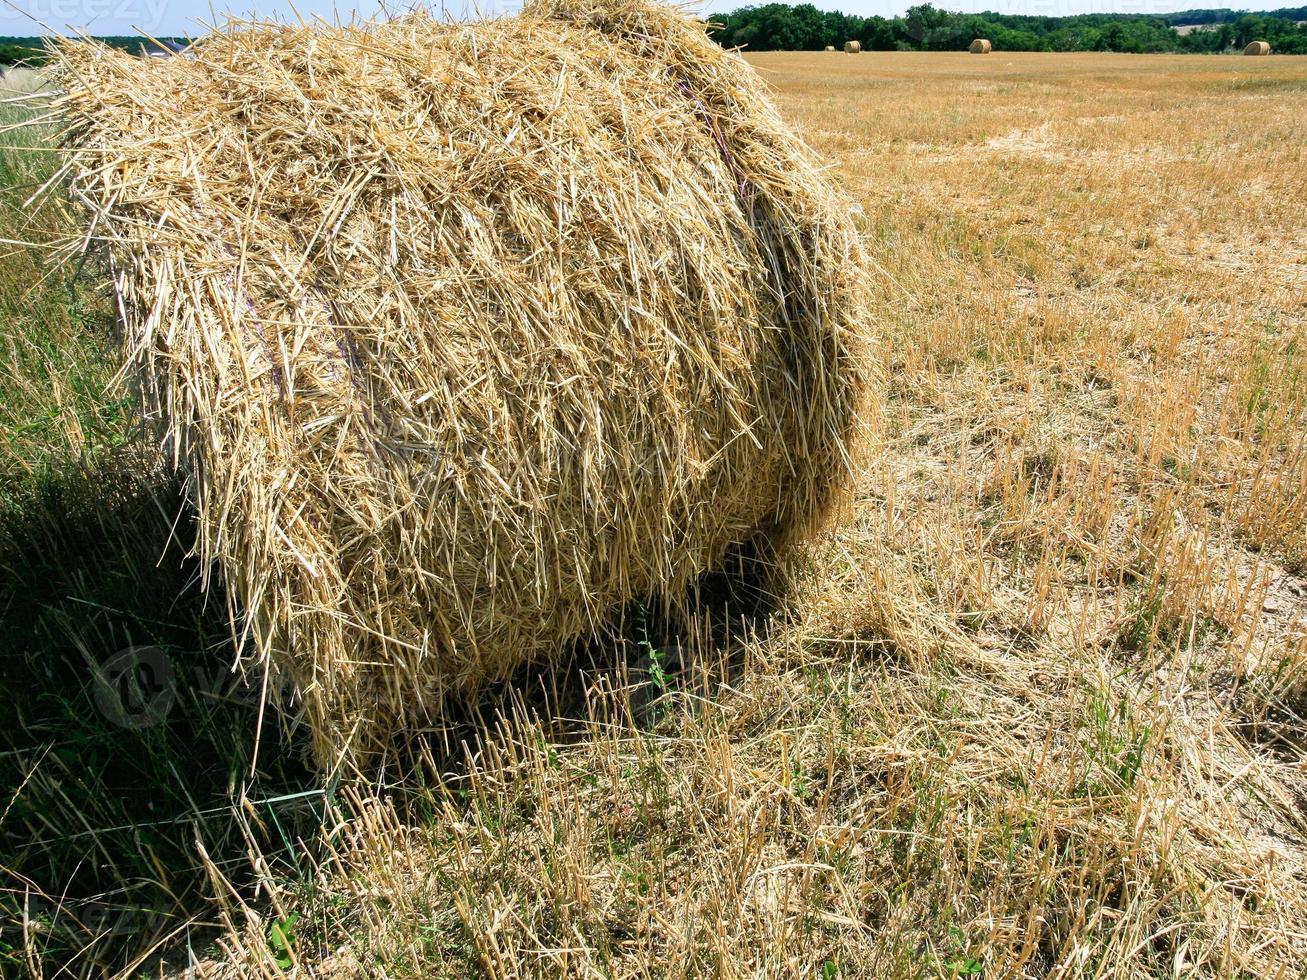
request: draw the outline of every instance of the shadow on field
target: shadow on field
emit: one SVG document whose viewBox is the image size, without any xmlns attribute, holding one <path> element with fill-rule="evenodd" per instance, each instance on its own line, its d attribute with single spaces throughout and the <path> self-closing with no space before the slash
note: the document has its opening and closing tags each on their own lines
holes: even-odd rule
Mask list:
<svg viewBox="0 0 1307 980">
<path fill-rule="evenodd" d="M 333 801 L 304 762 L 304 744 L 290 742 L 272 717 L 264 724 L 256 774 L 249 774 L 258 718 L 258 690 L 230 672 L 234 649 L 219 587 L 202 595 L 198 563 L 188 555 L 193 532 L 179 484 L 169 477 L 141 478 L 159 469 L 148 452 L 127 446 L 96 465 L 73 463 L 0 486 L 0 699 L 13 706 L 9 724 L 0 729 L 0 972 L 69 962 L 74 975 L 115 974 L 158 947 L 204 948 L 216 917 L 215 892 L 200 849 L 241 894 L 253 892 L 249 853 L 258 852 L 282 880 L 307 880 L 318 829 Z M 594 722 L 656 731 L 673 699 L 710 693 L 742 669 L 752 643 L 764 634 L 778 605 L 763 563 L 744 549 L 727 561 L 727 571 L 703 577 L 678 616 L 639 602 L 625 609 L 618 642 L 580 644 L 553 665 L 525 668 L 472 704 L 448 704 L 439 728 L 405 740 L 377 780 L 421 811 L 430 799 L 411 774 L 425 769 L 443 795 L 456 790 L 486 741 L 496 737 L 506 716 L 538 718 L 553 741 L 581 740 Z"/>
<path fill-rule="evenodd" d="M 440 796 L 455 793 L 469 777 L 487 746 L 504 738 L 506 724 L 538 724 L 543 737 L 557 746 L 591 738 L 596 728 L 627 730 L 632 736 L 656 734 L 672 716 L 677 703 L 694 708 L 720 696 L 721 684 L 733 685 L 748 668 L 748 659 L 785 611 L 784 586 L 773 565 L 748 544 L 730 551 L 719 570 L 705 574 L 671 607 L 652 598 L 629 603 L 619 614 L 612 637 L 579 642 L 552 663 L 524 665 L 505 683 L 490 686 L 475 702 L 447 701 L 437 726 L 396 741 L 392 771 L 380 773 L 378 784 L 396 788 L 397 804 L 409 800 L 419 812 L 429 808 L 431 785 Z M 415 781 L 404 775 L 419 771 L 426 778 Z"/>
<path fill-rule="evenodd" d="M 125 449 L 95 467 L 72 462 L 52 472 L 0 485 L 0 699 L 12 708 L 0 736 L 0 974 L 67 963 L 74 976 L 113 973 L 180 930 L 199 946 L 213 886 L 203 867 L 198 843 L 239 889 L 250 882 L 246 846 L 254 843 L 273 862 L 294 860 L 290 845 L 300 834 L 311 840 L 323 794 L 293 795 L 314 782 L 291 746 L 280 744 L 277 724 L 266 724 L 255 777 L 250 775 L 258 696 L 229 671 L 233 651 L 221 596 L 200 594 L 197 563 L 186 556 L 191 530 L 178 485 L 165 478 L 147 482 L 136 474 L 156 470 L 144 452 Z"/>
</svg>

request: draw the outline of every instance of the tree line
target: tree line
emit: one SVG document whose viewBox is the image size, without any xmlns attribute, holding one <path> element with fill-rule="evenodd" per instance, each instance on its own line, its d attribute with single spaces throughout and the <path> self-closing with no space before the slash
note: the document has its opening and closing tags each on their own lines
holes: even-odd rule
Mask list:
<svg viewBox="0 0 1307 980">
<path fill-rule="evenodd" d="M 899 17 L 861 16 L 820 10 L 812 4 L 769 4 L 741 8 L 725 15 L 711 14 L 711 21 L 722 26 L 713 35 L 725 47 L 746 47 L 754 51 L 783 50 L 818 50 L 856 39 L 867 50 L 963 51 L 974 38 L 988 38 L 999 51 L 1108 51 L 1132 53 L 1216 53 L 1240 49 L 1252 40 L 1267 40 L 1275 52 L 1307 54 L 1307 13 L 1307 6 L 1257 14 L 1227 9 L 1197 10 L 1161 15 L 1121 14 L 1088 14 L 1060 17 L 1013 15 L 990 12 L 974 14 L 950 12 L 927 3 L 915 6 Z M 1174 27 L 1184 24 L 1200 24 L 1204 27 L 1181 35 Z"/>
<path fill-rule="evenodd" d="M 0 65 L 7 66 L 18 64 L 38 66 L 48 61 L 48 51 L 43 37 L 0 36 Z M 134 53 L 138 53 L 144 40 L 141 36 L 102 36 L 95 39 L 109 46 Z M 188 38 L 160 38 L 161 41 L 175 41 L 187 44 Z"/>
</svg>

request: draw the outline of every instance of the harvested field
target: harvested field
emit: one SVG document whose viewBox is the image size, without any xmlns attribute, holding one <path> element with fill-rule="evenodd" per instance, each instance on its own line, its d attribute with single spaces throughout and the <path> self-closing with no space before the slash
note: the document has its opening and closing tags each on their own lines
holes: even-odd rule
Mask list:
<svg viewBox="0 0 1307 980">
<path fill-rule="evenodd" d="M 713 583 L 694 631 L 637 614 L 625 639 L 513 679 L 417 750 L 411 769 L 329 795 L 302 812 L 318 781 L 271 768 L 278 753 L 263 751 L 254 783 L 230 733 L 189 737 L 179 710 L 144 736 L 121 730 L 72 755 L 53 745 L 94 709 L 51 711 L 48 674 L 6 665 L 4 692 L 23 712 L 11 738 L 3 853 L 10 896 L 42 895 L 75 916 L 95 893 L 167 910 L 166 927 L 104 940 L 70 961 L 73 938 L 14 915 L 7 966 L 41 976 L 121 967 L 173 932 L 174 953 L 150 971 L 209 977 L 279 976 L 282 963 L 311 976 L 1294 977 L 1307 959 L 1307 389 L 1301 354 L 1307 335 L 1306 64 L 1291 59 L 990 54 L 752 55 L 784 116 L 832 166 L 831 175 L 855 200 L 883 325 L 890 407 L 849 517 L 787 567 L 789 590 L 771 601 L 737 582 Z M 103 356 L 75 317 L 51 311 L 45 319 L 69 343 L 34 349 L 17 333 L 5 334 L 6 431 L 4 567 L 19 570 L 13 542 L 62 540 L 25 517 L 55 498 L 27 487 L 138 447 L 92 391 Z M 220 663 L 231 649 L 187 639 L 195 605 L 155 608 L 128 621 L 129 591 L 96 592 L 108 574 L 172 588 L 170 565 L 92 553 L 97 576 L 64 575 L 35 613 L 30 594 L 0 602 L 6 631 L 35 629 L 42 667 L 68 691 L 75 677 L 58 669 L 149 638 L 149 623 L 166 622 L 175 664 L 193 647 Z M 156 768 L 137 780 L 165 800 L 147 839 L 158 860 L 109 832 L 108 812 L 82 819 L 61 801 L 126 744 L 148 749 Z M 119 534 L 120 484 L 100 479 L 83 491 L 101 539 Z M 240 761 L 176 796 L 188 759 L 230 741 Z M 89 868 L 50 843 L 74 833 L 101 858 Z M 32 274 L 6 256 L 7 290 L 30 295 Z M 150 526 L 146 509 L 129 512 L 137 536 Z M 224 723 L 255 722 L 249 705 Z"/>
</svg>

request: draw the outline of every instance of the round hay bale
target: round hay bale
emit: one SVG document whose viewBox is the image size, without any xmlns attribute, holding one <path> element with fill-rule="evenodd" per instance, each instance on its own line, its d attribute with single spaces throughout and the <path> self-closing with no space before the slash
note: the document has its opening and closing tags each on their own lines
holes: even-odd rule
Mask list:
<svg viewBox="0 0 1307 980">
<path fill-rule="evenodd" d="M 1259 40 L 1250 42 L 1245 48 L 1243 53 L 1247 56 L 1265 56 L 1271 54 L 1271 48 L 1268 42 Z"/>
<path fill-rule="evenodd" d="M 753 70 L 680 13 L 641 1 L 537 0 L 512 17 L 451 25 L 420 14 L 355 26 L 243 24 L 203 38 L 188 57 L 139 61 L 94 43 L 67 43 L 58 52 L 75 193 L 107 247 L 123 312 L 128 369 L 189 480 L 201 559 L 219 572 L 245 638 L 243 665 L 290 681 L 291 706 L 311 724 L 318 763 L 362 762 L 400 730 L 437 719 L 443 701 L 610 629 L 616 610 L 636 597 L 674 604 L 737 543 L 762 540 L 778 551 L 819 527 L 844 496 L 868 380 L 866 278 L 857 230 L 815 157 L 782 121 Z"/>
<path fill-rule="evenodd" d="M 836 48 L 832 45 L 827 45 L 824 49 L 825 52 L 835 52 Z"/>
<path fill-rule="evenodd" d="M 844 52 L 852 54 L 861 52 L 863 48 L 859 40 L 849 40 L 844 43 L 843 48 Z"/>
<path fill-rule="evenodd" d="M 969 47 L 969 52 L 973 54 L 987 54 L 992 52 L 992 43 L 987 39 L 978 38 L 972 41 Z"/>
</svg>

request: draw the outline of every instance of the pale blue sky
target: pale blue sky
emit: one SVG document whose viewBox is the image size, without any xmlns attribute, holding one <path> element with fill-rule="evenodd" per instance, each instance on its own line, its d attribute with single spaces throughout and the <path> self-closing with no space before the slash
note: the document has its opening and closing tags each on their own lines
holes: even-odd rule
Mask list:
<svg viewBox="0 0 1307 980">
<path fill-rule="evenodd" d="M 282 19 L 299 15 L 349 18 L 354 12 L 367 16 L 380 10 L 379 3 L 356 0 L 230 0 L 213 8 L 207 0 L 0 0 L 0 35 L 30 35 L 45 32 L 36 21 L 63 33 L 73 29 L 95 34 L 133 34 L 141 31 L 153 36 L 198 33 L 198 24 L 213 21 L 213 9 Z M 1010 13 L 1063 15 L 1086 12 L 1154 13 L 1208 6 L 1245 6 L 1235 0 L 935 0 L 937 6 L 954 10 L 997 10 Z M 888 16 L 901 13 L 918 0 L 816 0 L 817 7 L 864 15 L 877 14 Z M 511 11 L 518 6 L 521 0 L 484 0 L 479 6 L 485 12 Z M 723 11 L 745 5 L 748 0 L 709 0 L 701 9 Z M 467 16 L 475 7 L 464 0 L 447 0 L 446 9 L 456 16 Z M 408 10 L 410 2 L 386 4 L 390 10 Z M 439 2 L 422 5 L 442 9 Z M 1266 3 L 1248 5 L 1266 10 Z M 1290 0 L 1269 5 L 1285 6 Z"/>
</svg>

